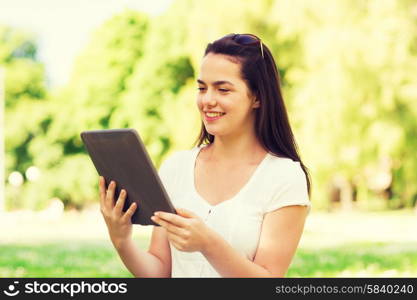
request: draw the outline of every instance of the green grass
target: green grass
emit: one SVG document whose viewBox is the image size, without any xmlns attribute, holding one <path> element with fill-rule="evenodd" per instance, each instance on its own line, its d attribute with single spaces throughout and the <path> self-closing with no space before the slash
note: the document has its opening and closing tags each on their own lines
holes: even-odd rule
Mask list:
<svg viewBox="0 0 417 300">
<path fill-rule="evenodd" d="M 71 243 L 52 243 L 41 245 L 33 245 L 11 244 L 2 246 L 0 258 L 0 277 L 131 277 L 130 273 L 126 270 L 113 248 L 106 242 L 73 242 Z M 356 243 L 332 248 L 316 250 L 299 248 L 287 275 L 289 277 L 413 277 L 417 276 L 417 256 L 416 245 L 404 243 L 394 245 L 381 243 Z M 142 240 L 142 247 L 146 244 L 147 240 Z"/>
<path fill-rule="evenodd" d="M 104 242 L 88 243 L 73 242 L 69 243 L 52 243 L 41 245 L 28 245 L 12 244 L 1 246 L 0 265 L 0 276 L 3 277 L 130 277 L 129 273 L 123 266 L 114 249 Z"/>
<path fill-rule="evenodd" d="M 372 243 L 355 243 L 345 244 L 330 248 L 310 249 L 300 248 L 287 274 L 288 277 L 417 277 L 417 244 L 413 243 Z"/>
<path fill-rule="evenodd" d="M 315 213 L 309 216 L 301 242 L 287 274 L 288 277 L 417 277 L 417 236 L 413 228 L 417 228 L 417 217 L 413 211 L 404 212 L 337 214 Z M 59 219 L 53 220 L 43 219 L 39 216 L 22 215 L 0 215 L 0 225 L 3 230 L 0 233 L 0 277 L 132 277 L 121 261 L 108 239 L 106 228 L 99 214 L 88 214 L 84 215 L 66 214 Z M 134 237 L 140 249 L 148 249 L 150 229 L 135 226 Z"/>
</svg>

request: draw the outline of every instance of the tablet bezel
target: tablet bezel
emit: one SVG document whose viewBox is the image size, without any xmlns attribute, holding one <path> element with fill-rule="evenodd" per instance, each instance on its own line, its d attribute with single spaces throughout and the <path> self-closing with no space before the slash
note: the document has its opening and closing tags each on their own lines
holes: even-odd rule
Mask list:
<svg viewBox="0 0 417 300">
<path fill-rule="evenodd" d="M 108 129 L 83 131 L 80 135 L 88 153 L 99 175 L 104 177 L 106 182 L 106 188 L 112 179 L 116 182 L 115 200 L 117 199 L 122 188 L 127 190 L 127 196 L 123 210 L 126 211 L 134 201 L 138 206 L 131 220 L 133 224 L 149 225 L 160 226 L 149 219 L 155 211 L 164 211 L 172 213 L 176 213 L 164 186 L 152 161 L 139 135 L 135 129 L 128 128 L 126 129 Z M 132 178 L 138 178 L 137 182 Z"/>
</svg>

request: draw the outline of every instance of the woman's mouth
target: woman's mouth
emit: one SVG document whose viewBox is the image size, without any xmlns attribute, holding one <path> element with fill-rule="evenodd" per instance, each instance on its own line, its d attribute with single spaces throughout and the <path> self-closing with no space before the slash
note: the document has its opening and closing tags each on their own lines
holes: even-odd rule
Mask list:
<svg viewBox="0 0 417 300">
<path fill-rule="evenodd" d="M 219 112 L 206 112 L 204 113 L 205 119 L 205 120 L 210 122 L 211 121 L 215 121 L 219 119 L 223 116 L 225 115 L 225 113 Z"/>
</svg>

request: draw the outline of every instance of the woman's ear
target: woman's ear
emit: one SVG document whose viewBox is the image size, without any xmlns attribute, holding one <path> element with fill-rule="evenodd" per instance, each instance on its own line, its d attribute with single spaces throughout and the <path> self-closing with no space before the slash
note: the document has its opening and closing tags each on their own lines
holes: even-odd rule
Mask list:
<svg viewBox="0 0 417 300">
<path fill-rule="evenodd" d="M 252 105 L 252 108 L 259 108 L 260 106 L 260 101 L 256 98 L 255 97 Z"/>
</svg>

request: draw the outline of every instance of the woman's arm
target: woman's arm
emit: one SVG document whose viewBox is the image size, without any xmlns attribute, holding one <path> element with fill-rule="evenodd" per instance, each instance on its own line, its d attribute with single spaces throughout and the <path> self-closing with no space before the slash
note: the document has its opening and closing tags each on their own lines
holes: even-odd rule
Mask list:
<svg viewBox="0 0 417 300">
<path fill-rule="evenodd" d="M 121 259 L 129 271 L 136 277 L 171 277 L 171 258 L 170 247 L 167 239 L 165 229 L 158 227 L 154 227 L 153 229 L 151 241 L 148 252 L 144 251 L 138 248 L 131 238 L 124 243 L 119 245 L 114 245 Z"/>
<path fill-rule="evenodd" d="M 304 206 L 288 206 L 269 213 L 265 215 L 262 227 L 261 234 L 256 254 L 253 262 L 244 257 L 235 250 L 222 238 L 216 238 L 203 253 L 207 259 L 217 271 L 220 274 L 225 277 L 284 277 L 294 255 L 303 231 L 305 221 L 307 214 L 307 208 Z"/>
<path fill-rule="evenodd" d="M 205 225 L 199 217 L 188 211 L 183 209 L 177 209 L 178 215 L 160 212 L 152 219 L 167 230 L 167 236 L 174 246 L 181 251 L 200 251 L 222 277 L 284 277 L 297 247 L 302 234 L 307 213 L 307 207 L 303 206 L 288 206 L 269 213 L 265 215 L 261 231 L 260 239 L 254 261 L 250 261 L 231 246 L 218 234 Z"/>
<path fill-rule="evenodd" d="M 121 259 L 129 271 L 136 277 L 171 277 L 171 257 L 170 248 L 165 230 L 161 228 L 154 228 L 149 249 L 147 252 L 140 249 L 136 246 L 132 239 L 132 228 L 131 217 L 136 209 L 134 202 L 125 213 L 122 211 L 127 193 L 124 191 L 121 192 L 115 204 L 113 200 L 116 186 L 115 182 L 110 183 L 109 188 L 106 190 L 104 178 L 100 177 L 99 185 L 100 191 L 100 207 L 109 232 L 110 238 Z"/>
</svg>

